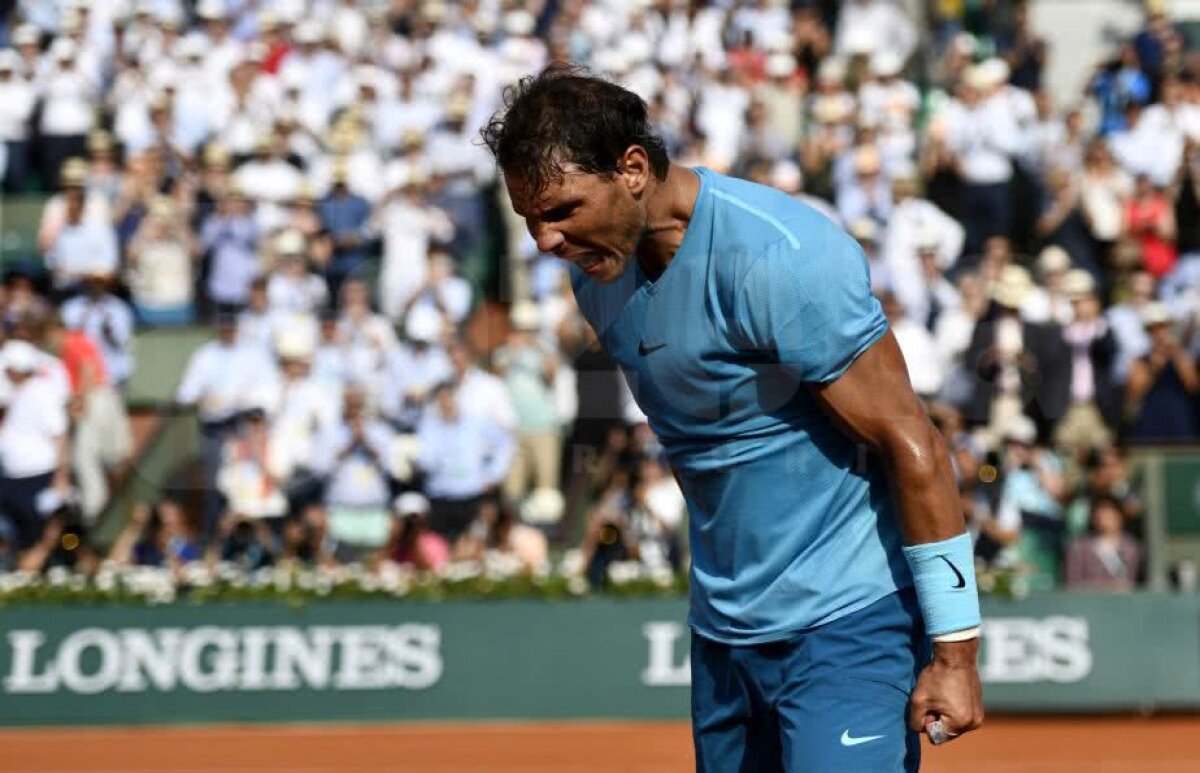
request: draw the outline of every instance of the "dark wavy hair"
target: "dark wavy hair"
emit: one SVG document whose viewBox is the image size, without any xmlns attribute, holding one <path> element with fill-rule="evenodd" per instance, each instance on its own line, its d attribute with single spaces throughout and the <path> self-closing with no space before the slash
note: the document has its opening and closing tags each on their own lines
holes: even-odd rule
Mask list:
<svg viewBox="0 0 1200 773">
<path fill-rule="evenodd" d="M 619 159 L 630 146 L 637 145 L 645 149 L 653 172 L 658 179 L 665 179 L 669 163 L 664 141 L 651 130 L 646 103 L 634 93 L 593 75 L 583 66 L 555 62 L 536 75 L 526 77 L 504 90 L 504 104 L 481 130 L 481 136 L 503 171 L 517 175 L 535 193 L 541 193 L 550 182 L 562 182 L 564 164 L 574 164 L 587 173 L 611 175 L 619 171 Z"/>
</svg>

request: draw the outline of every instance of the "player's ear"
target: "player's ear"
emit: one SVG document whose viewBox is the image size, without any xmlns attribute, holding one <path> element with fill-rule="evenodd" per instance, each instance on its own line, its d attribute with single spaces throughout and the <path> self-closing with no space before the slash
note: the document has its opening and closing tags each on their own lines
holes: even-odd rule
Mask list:
<svg viewBox="0 0 1200 773">
<path fill-rule="evenodd" d="M 622 156 L 618 165 L 618 174 L 623 180 L 628 190 L 635 198 L 640 196 L 646 189 L 651 171 L 650 163 L 647 153 L 641 145 L 630 145 Z"/>
</svg>

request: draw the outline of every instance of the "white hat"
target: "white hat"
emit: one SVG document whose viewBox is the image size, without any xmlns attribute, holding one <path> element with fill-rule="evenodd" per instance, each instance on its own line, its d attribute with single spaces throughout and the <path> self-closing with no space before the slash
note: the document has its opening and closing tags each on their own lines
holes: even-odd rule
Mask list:
<svg viewBox="0 0 1200 773">
<path fill-rule="evenodd" d="M 883 50 L 877 52 L 872 55 L 870 64 L 872 73 L 878 77 L 890 77 L 898 74 L 901 70 L 903 66 L 903 60 L 900 55 L 893 51 L 887 50 Z"/>
<path fill-rule="evenodd" d="M 1038 259 L 1038 268 L 1041 273 L 1047 273 L 1067 271 L 1071 266 L 1071 260 L 1069 254 L 1061 246 L 1055 245 L 1049 245 L 1040 252 Z"/>
<path fill-rule="evenodd" d="M 1149 327 L 1164 324 L 1169 324 L 1173 322 L 1173 318 L 1168 307 L 1163 303 L 1156 300 L 1145 305 L 1141 312 L 1141 318 L 1143 327 Z"/>
<path fill-rule="evenodd" d="M 302 327 L 290 327 L 280 331 L 276 337 L 275 348 L 277 356 L 283 359 L 306 359 L 312 356 L 315 350 L 315 343 L 310 329 Z"/>
<path fill-rule="evenodd" d="M 419 514 L 424 515 L 429 513 L 430 509 L 430 501 L 422 494 L 415 491 L 408 491 L 397 496 L 393 502 L 392 508 L 394 513 L 398 515 L 415 514 Z"/>
<path fill-rule="evenodd" d="M 1004 60 L 997 57 L 993 57 L 984 61 L 978 65 L 980 76 L 988 87 L 997 86 L 1006 83 L 1009 79 L 1011 74 L 1011 70 L 1009 66 Z"/>
<path fill-rule="evenodd" d="M 196 12 L 199 17 L 206 20 L 217 20 L 225 18 L 226 14 L 226 7 L 223 0 L 200 0 L 197 6 Z"/>
<path fill-rule="evenodd" d="M 860 217 L 853 220 L 849 225 L 848 231 L 856 240 L 873 242 L 877 240 L 878 236 L 878 225 L 874 220 L 868 217 Z"/>
<path fill-rule="evenodd" d="M 1012 309 L 1020 307 L 1032 289 L 1032 280 L 1027 270 L 1021 266 L 1009 265 L 1004 267 L 992 293 L 994 300 L 1002 306 Z"/>
<path fill-rule="evenodd" d="M 1088 271 L 1081 269 L 1070 269 L 1064 276 L 1061 283 L 1061 291 L 1070 298 L 1080 298 L 1092 294 L 1095 290 L 1096 284 L 1094 279 Z"/>
<path fill-rule="evenodd" d="M 818 69 L 817 76 L 818 82 L 834 82 L 841 83 L 845 80 L 847 67 L 845 61 L 836 57 L 829 57 L 821 61 Z"/>
<path fill-rule="evenodd" d="M 769 176 L 771 186 L 789 193 L 799 192 L 802 188 L 804 180 L 802 168 L 796 163 L 788 159 L 777 161 L 772 167 Z"/>
<path fill-rule="evenodd" d="M 208 52 L 209 46 L 207 40 L 204 36 L 197 34 L 188 34 L 180 39 L 176 45 L 175 52 L 176 57 L 180 59 L 197 58 L 203 58 Z"/>
<path fill-rule="evenodd" d="M 1028 445 L 1032 445 L 1036 442 L 1037 434 L 1036 426 L 1032 419 L 1024 415 L 1018 415 L 1009 421 L 1002 431 L 1002 440 L 1007 441 L 1013 441 Z"/>
<path fill-rule="evenodd" d="M 298 229 L 290 228 L 283 231 L 276 237 L 275 244 L 276 253 L 281 256 L 305 255 L 305 237 Z"/>
<path fill-rule="evenodd" d="M 70 38 L 60 37 L 54 40 L 50 47 L 49 52 L 52 58 L 60 62 L 74 59 L 77 55 L 77 46 Z"/>
<path fill-rule="evenodd" d="M 540 316 L 537 305 L 531 301 L 523 300 L 514 304 L 510 312 L 510 323 L 515 330 L 528 332 L 538 330 L 540 326 Z"/>
<path fill-rule="evenodd" d="M 515 10 L 507 13 L 503 19 L 503 25 L 505 32 L 511 35 L 524 36 L 531 34 L 536 26 L 536 20 L 532 13 L 524 10 Z"/>
<path fill-rule="evenodd" d="M 443 332 L 443 322 L 439 314 L 427 305 L 419 305 L 411 309 L 405 320 L 405 335 L 410 341 L 427 344 L 435 343 Z"/>
<path fill-rule="evenodd" d="M 558 489 L 543 487 L 534 490 L 522 503 L 520 507 L 520 516 L 525 522 L 533 524 L 553 524 L 561 520 L 565 510 L 565 500 L 562 493 Z"/>
<path fill-rule="evenodd" d="M 323 37 L 323 32 L 321 26 L 317 21 L 311 20 L 305 20 L 297 25 L 293 31 L 292 36 L 295 42 L 301 44 L 314 44 L 320 42 Z"/>
<path fill-rule="evenodd" d="M 38 369 L 39 350 L 28 342 L 17 340 L 10 340 L 0 350 L 0 360 L 3 364 L 4 369 L 22 373 L 31 373 Z"/>
<path fill-rule="evenodd" d="M 24 45 L 38 44 L 41 38 L 41 34 L 37 27 L 31 24 L 20 24 L 14 31 L 12 35 L 12 43 L 19 46 Z"/>
<path fill-rule="evenodd" d="M 795 73 L 797 67 L 797 63 L 795 57 L 786 53 L 773 53 L 766 59 L 765 72 L 769 77 L 778 78 L 788 77 Z"/>
</svg>

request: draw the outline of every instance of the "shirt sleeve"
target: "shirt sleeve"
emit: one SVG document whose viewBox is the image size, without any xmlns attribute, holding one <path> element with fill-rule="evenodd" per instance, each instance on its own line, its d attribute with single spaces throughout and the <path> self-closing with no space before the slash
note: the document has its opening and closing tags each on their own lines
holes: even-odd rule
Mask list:
<svg viewBox="0 0 1200 773">
<path fill-rule="evenodd" d="M 828 383 L 840 377 L 859 355 L 882 337 L 888 327 L 879 301 L 872 295 L 866 259 L 858 243 L 831 223 L 820 232 L 808 235 L 809 243 L 793 247 L 787 239 L 776 242 L 750 265 L 735 298 L 735 321 L 749 349 L 766 353 L 802 382 Z"/>
</svg>

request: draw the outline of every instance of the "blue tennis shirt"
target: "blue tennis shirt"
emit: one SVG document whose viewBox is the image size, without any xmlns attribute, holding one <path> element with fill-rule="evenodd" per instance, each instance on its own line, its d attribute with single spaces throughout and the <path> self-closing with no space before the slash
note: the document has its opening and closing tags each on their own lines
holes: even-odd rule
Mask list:
<svg viewBox="0 0 1200 773">
<path fill-rule="evenodd" d="M 578 305 L 626 376 L 634 396 L 663 444 L 688 503 L 691 552 L 691 625 L 701 636 L 732 645 L 775 641 L 856 611 L 911 583 L 881 464 L 835 427 L 812 396 L 808 384 L 834 381 L 888 329 L 880 304 L 871 294 L 866 259 L 856 242 L 823 215 L 779 191 L 698 168 L 701 187 L 682 244 L 663 274 L 651 283 L 635 262 L 617 282 L 601 285 L 576 269 L 571 274 Z"/>
</svg>

